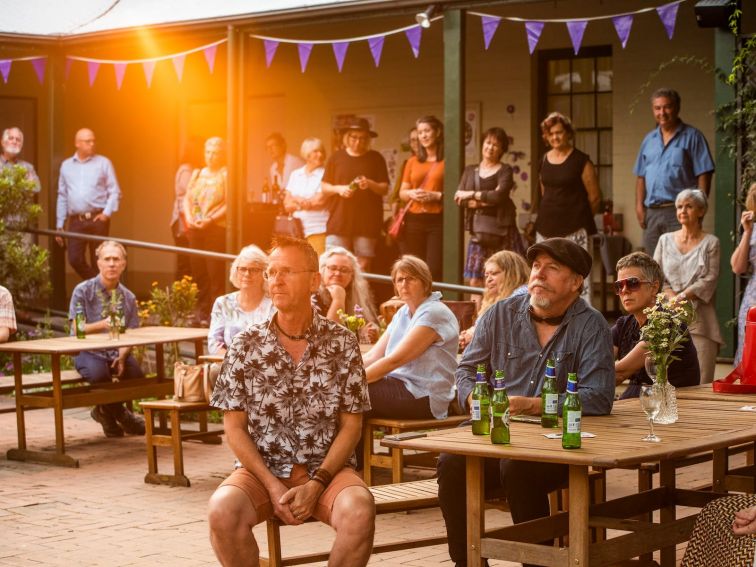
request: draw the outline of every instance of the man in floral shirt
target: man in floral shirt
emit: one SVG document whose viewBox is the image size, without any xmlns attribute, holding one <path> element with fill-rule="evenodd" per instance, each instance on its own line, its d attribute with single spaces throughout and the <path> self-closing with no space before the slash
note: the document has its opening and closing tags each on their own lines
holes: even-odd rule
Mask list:
<svg viewBox="0 0 756 567">
<path fill-rule="evenodd" d="M 265 274 L 277 313 L 267 322 L 251 326 L 236 336 L 226 356 L 210 404 L 224 410 L 224 425 L 228 442 L 241 464 L 220 486 L 209 501 L 210 539 L 216 554 L 222 565 L 258 565 L 260 552 L 251 530 L 253 526 L 275 515 L 286 524 L 297 525 L 312 517 L 331 525 L 336 532 L 329 565 L 366 566 L 372 548 L 375 512 L 372 496 L 360 477 L 354 471 L 354 449 L 360 437 L 363 412 L 370 409 L 366 380 L 356 335 L 313 311 L 309 297 L 319 288 L 318 256 L 305 240 L 283 237 L 275 242 Z"/>
<path fill-rule="evenodd" d="M 0 343 L 7 342 L 11 334 L 15 333 L 17 329 L 16 323 L 15 312 L 11 293 L 4 287 L 0 285 Z"/>
</svg>

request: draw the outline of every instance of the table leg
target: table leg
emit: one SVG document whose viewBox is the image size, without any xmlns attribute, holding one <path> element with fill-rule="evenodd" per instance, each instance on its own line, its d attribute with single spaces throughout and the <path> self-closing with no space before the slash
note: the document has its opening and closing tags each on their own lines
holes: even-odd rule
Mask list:
<svg viewBox="0 0 756 567">
<path fill-rule="evenodd" d="M 590 539 L 589 516 L 590 490 L 588 476 L 588 467 L 583 465 L 570 465 L 569 470 L 569 566 L 588 566 Z"/>
<path fill-rule="evenodd" d="M 715 492 L 722 493 L 726 492 L 726 478 L 729 466 L 729 458 L 727 452 L 727 447 L 713 450 L 712 463 L 712 491 Z"/>
<path fill-rule="evenodd" d="M 392 483 L 401 483 L 402 481 L 404 464 L 403 451 L 401 448 L 390 448 L 392 468 Z M 397 428 L 392 428 L 391 433 L 394 434 L 398 434 L 402 432 Z"/>
<path fill-rule="evenodd" d="M 204 347 L 203 349 L 204 341 L 206 339 L 198 339 L 194 341 L 195 351 L 195 360 L 198 364 L 199 362 L 199 358 L 204 352 Z"/>
<path fill-rule="evenodd" d="M 54 410 L 55 433 L 56 439 L 56 451 L 57 455 L 61 456 L 65 454 L 64 426 L 63 421 L 63 401 L 60 368 L 60 354 L 52 354 L 51 358 L 53 390 Z"/>
<path fill-rule="evenodd" d="M 481 567 L 481 538 L 485 528 L 484 505 L 484 474 L 482 458 L 468 455 L 466 459 L 466 485 L 467 507 L 467 521 L 468 567 Z"/>
<path fill-rule="evenodd" d="M 185 477 L 183 463 L 183 450 L 181 434 L 181 426 L 180 413 L 177 409 L 170 412 L 171 428 L 171 436 L 174 460 L 174 475 L 178 477 Z M 187 480 L 187 487 L 188 485 L 188 478 Z"/>
<path fill-rule="evenodd" d="M 165 377 L 164 348 L 163 343 L 156 343 L 155 346 L 156 370 L 157 380 L 162 381 Z"/>
<path fill-rule="evenodd" d="M 659 482 L 661 487 L 665 487 L 671 491 L 674 491 L 676 486 L 676 469 L 673 462 L 665 461 L 660 462 Z M 674 567 L 676 564 L 676 549 L 675 545 L 671 545 L 660 549 L 660 563 L 662 567 Z M 664 524 L 668 522 L 673 522 L 676 518 L 676 505 L 674 501 L 671 504 L 660 509 L 660 523 Z"/>
<path fill-rule="evenodd" d="M 23 403 L 20 401 L 22 397 L 23 388 L 21 352 L 14 352 L 13 356 L 15 393 L 16 403 L 17 431 L 18 437 L 18 449 L 22 451 L 26 450 L 25 414 Z"/>
</svg>

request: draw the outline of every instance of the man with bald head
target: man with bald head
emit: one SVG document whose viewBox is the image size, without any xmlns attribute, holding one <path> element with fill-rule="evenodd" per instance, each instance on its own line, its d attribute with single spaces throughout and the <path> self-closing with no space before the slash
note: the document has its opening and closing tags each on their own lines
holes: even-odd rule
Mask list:
<svg viewBox="0 0 756 567">
<path fill-rule="evenodd" d="M 118 208 L 120 197 L 120 190 L 112 164 L 108 158 L 95 153 L 95 136 L 91 129 L 82 128 L 75 135 L 76 153 L 62 163 L 60 170 L 57 206 L 56 229 L 101 236 L 108 236 L 110 218 Z M 95 250 L 99 242 L 74 239 L 68 239 L 68 261 L 82 279 L 89 279 L 98 274 L 96 262 Z M 56 240 L 62 247 L 63 239 L 57 236 Z M 89 261 L 87 261 L 87 248 L 89 248 Z"/>
</svg>

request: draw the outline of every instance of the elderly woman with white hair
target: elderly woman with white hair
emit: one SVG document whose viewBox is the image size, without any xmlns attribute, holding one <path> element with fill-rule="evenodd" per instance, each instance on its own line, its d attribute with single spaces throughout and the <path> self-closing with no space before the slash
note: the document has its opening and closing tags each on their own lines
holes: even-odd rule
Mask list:
<svg viewBox="0 0 756 567">
<path fill-rule="evenodd" d="M 701 374 L 701 383 L 713 382 L 716 359 L 722 340 L 714 304 L 720 264 L 720 243 L 717 237 L 703 231 L 702 222 L 708 207 L 707 196 L 699 188 L 681 190 L 675 201 L 677 219 L 682 226 L 679 230 L 663 234 L 659 239 L 654 255 L 665 276 L 662 290 L 666 296 L 673 299 L 685 299 L 691 302 L 696 311 L 696 321 L 688 328 L 697 351 Z"/>
<path fill-rule="evenodd" d="M 208 349 L 210 354 L 225 355 L 235 335 L 250 325 L 267 321 L 276 310 L 267 294 L 267 286 L 262 274 L 268 263 L 267 255 L 256 246 L 251 245 L 242 249 L 231 265 L 229 280 L 239 290 L 217 298 L 212 309 L 210 328 L 208 336 Z"/>
<path fill-rule="evenodd" d="M 367 324 L 360 331 L 360 339 L 367 342 L 374 342 L 378 337 L 378 319 L 368 283 L 363 274 L 356 256 L 343 247 L 332 247 L 320 256 L 321 289 L 314 296 L 315 307 L 324 317 L 341 324 L 339 310 L 348 315 L 354 315 L 356 308 L 360 310 Z"/>
<path fill-rule="evenodd" d="M 303 141 L 300 152 L 302 157 L 306 162 L 304 166 L 293 171 L 289 178 L 285 193 L 284 204 L 285 210 L 302 222 L 305 238 L 320 256 L 325 250 L 326 229 L 329 213 L 325 206 L 325 197 L 321 190 L 321 182 L 323 177 L 326 154 L 325 146 L 320 139 L 311 137 Z"/>
</svg>

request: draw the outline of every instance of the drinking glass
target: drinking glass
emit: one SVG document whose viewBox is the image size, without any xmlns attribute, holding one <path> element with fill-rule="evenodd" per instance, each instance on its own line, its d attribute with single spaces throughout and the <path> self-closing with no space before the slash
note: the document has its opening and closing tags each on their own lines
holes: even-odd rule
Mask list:
<svg viewBox="0 0 756 567">
<path fill-rule="evenodd" d="M 653 422 L 660 410 L 662 399 L 662 390 L 655 384 L 650 385 L 642 385 L 640 391 L 639 397 L 641 406 L 649 422 L 650 433 L 641 439 L 644 441 L 653 442 L 660 442 L 661 438 L 654 434 Z"/>
</svg>

